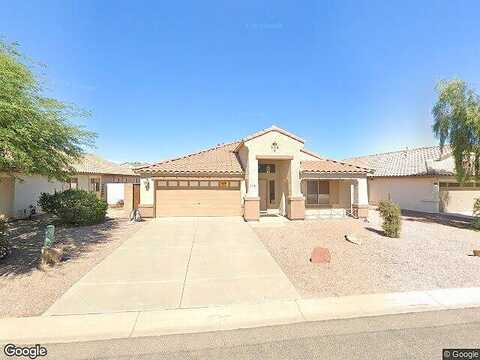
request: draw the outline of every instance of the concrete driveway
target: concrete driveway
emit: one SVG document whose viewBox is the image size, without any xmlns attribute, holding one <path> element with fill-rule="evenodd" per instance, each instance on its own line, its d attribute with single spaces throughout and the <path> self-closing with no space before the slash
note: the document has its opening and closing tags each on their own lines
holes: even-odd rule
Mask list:
<svg viewBox="0 0 480 360">
<path fill-rule="evenodd" d="M 273 300 L 290 300 L 299 298 L 298 293 L 253 231 L 241 218 L 167 218 L 150 220 L 118 249 L 83 277 L 47 310 L 46 315 L 97 313 L 202 307 L 244 302 L 252 303 Z"/>
</svg>

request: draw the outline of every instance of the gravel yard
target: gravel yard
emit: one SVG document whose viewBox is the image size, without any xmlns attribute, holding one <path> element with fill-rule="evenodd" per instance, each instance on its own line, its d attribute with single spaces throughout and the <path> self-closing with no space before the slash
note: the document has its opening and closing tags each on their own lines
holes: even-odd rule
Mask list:
<svg viewBox="0 0 480 360">
<path fill-rule="evenodd" d="M 480 257 L 471 256 L 473 248 L 480 249 L 480 233 L 466 228 L 465 222 L 412 213 L 402 216 L 402 236 L 398 239 L 382 237 L 381 223 L 377 213 L 372 210 L 369 223 L 354 219 L 324 220 L 311 220 L 299 222 L 289 222 L 280 226 L 255 226 L 254 230 L 291 281 L 303 297 L 322 297 L 374 293 L 421 290 L 455 287 L 480 287 Z M 329 248 L 332 258 L 330 264 L 311 264 L 309 260 L 312 249 L 317 246 Z M 362 241 L 362 245 L 353 244 L 344 240 L 344 234 L 353 234 Z"/>
<path fill-rule="evenodd" d="M 56 232 L 56 238 L 55 247 L 69 246 L 68 259 L 54 268 L 39 269 L 40 259 L 40 251 L 44 238 L 45 225 L 49 222 L 45 215 L 33 221 L 23 220 L 9 224 L 8 237 L 13 249 L 11 254 L 6 258 L 0 261 L 0 318 L 11 317 L 33 316 L 42 314 L 49 306 L 86 273 L 123 243 L 126 239 L 142 225 L 141 223 L 129 224 L 121 211 L 111 209 L 108 214 L 110 218 L 103 224 L 81 227 L 57 227 Z"/>
</svg>

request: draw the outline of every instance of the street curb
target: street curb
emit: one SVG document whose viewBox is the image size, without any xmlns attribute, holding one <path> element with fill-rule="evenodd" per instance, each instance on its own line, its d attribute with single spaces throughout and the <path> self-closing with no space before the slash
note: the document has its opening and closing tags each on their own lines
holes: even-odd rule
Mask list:
<svg viewBox="0 0 480 360">
<path fill-rule="evenodd" d="M 290 324 L 303 322 L 333 320 L 433 311 L 480 307 L 480 288 L 458 288 L 408 292 L 360 295 L 312 299 L 303 299 L 284 301 L 273 301 L 251 304 L 237 304 L 199 308 L 88 314 L 40 316 L 36 317 L 0 319 L 0 343 L 30 344 L 35 343 L 62 343 L 137 337 L 179 334 L 241 329 Z"/>
</svg>

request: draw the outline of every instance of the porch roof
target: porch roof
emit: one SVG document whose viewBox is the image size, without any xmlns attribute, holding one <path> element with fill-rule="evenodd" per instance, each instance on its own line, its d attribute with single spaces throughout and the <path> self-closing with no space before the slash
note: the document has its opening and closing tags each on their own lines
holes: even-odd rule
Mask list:
<svg viewBox="0 0 480 360">
<path fill-rule="evenodd" d="M 373 170 L 368 168 L 362 167 L 344 162 L 339 161 L 330 159 L 320 159 L 318 160 L 309 160 L 301 162 L 301 172 L 306 173 L 317 173 L 340 174 L 366 174 L 372 172 Z"/>
</svg>

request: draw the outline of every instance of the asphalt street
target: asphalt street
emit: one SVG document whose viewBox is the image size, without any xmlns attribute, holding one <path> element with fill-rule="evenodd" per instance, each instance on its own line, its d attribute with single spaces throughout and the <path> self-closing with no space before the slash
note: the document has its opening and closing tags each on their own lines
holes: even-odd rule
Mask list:
<svg viewBox="0 0 480 360">
<path fill-rule="evenodd" d="M 430 312 L 317 322 L 303 323 L 280 326 L 219 332 L 124 339 L 66 344 L 46 344 L 48 352 L 47 359 L 236 359 L 377 359 L 442 359 L 442 348 L 480 348 L 480 308 L 467 309 Z"/>
</svg>

